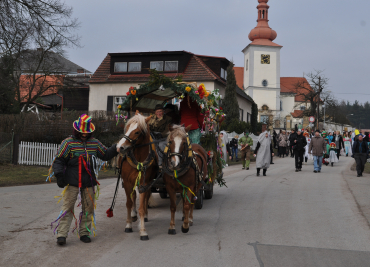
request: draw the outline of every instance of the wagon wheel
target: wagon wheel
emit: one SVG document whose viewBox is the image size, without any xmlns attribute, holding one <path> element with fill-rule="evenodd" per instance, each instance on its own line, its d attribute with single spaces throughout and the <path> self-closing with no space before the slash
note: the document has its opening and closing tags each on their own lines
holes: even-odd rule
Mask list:
<svg viewBox="0 0 370 267">
<path fill-rule="evenodd" d="M 208 185 L 207 186 L 207 190 L 204 191 L 204 195 L 205 199 L 212 199 L 213 195 L 213 192 L 214 182 L 213 182 Z"/>
<path fill-rule="evenodd" d="M 203 203 L 203 188 L 201 188 L 197 193 L 197 199 L 194 205 L 196 209 L 202 209 Z"/>
</svg>

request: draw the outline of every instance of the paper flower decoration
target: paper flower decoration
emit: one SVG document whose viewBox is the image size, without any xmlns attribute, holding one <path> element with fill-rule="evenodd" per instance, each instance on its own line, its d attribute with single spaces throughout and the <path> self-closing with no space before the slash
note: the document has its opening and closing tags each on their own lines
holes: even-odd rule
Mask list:
<svg viewBox="0 0 370 267">
<path fill-rule="evenodd" d="M 190 92 L 191 91 L 191 87 L 187 87 L 186 86 L 185 91 Z"/>
<path fill-rule="evenodd" d="M 121 105 L 117 105 L 119 106 L 116 108 L 121 109 Z"/>
</svg>

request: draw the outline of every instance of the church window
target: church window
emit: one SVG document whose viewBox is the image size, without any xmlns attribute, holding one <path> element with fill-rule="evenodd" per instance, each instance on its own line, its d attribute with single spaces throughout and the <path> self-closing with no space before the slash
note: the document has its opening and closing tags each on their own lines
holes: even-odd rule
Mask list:
<svg viewBox="0 0 370 267">
<path fill-rule="evenodd" d="M 280 99 L 280 111 L 284 110 L 283 109 L 283 103 Z"/>
<path fill-rule="evenodd" d="M 262 84 L 265 88 L 266 86 L 267 88 L 268 82 L 265 78 L 262 82 Z"/>
<path fill-rule="evenodd" d="M 262 17 L 264 20 L 265 16 L 265 11 L 263 9 L 262 13 Z"/>
</svg>

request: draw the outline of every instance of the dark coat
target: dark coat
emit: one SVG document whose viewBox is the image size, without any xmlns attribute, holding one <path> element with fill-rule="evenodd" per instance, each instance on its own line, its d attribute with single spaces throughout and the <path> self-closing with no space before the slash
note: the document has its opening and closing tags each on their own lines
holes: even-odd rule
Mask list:
<svg viewBox="0 0 370 267">
<path fill-rule="evenodd" d="M 360 153 L 360 143 L 357 139 L 356 141 L 354 141 L 352 149 L 352 154 L 353 152 L 352 156 L 353 158 L 353 154 Z M 362 149 L 362 153 L 366 153 L 366 155 L 369 155 L 369 148 L 366 142 L 363 140 L 361 145 Z"/>
<path fill-rule="evenodd" d="M 305 146 L 307 145 L 307 141 L 305 137 L 304 138 L 303 134 L 298 135 L 298 133 L 295 138 L 291 144 L 292 145 L 293 145 L 294 150 L 299 151 L 305 150 Z"/>
<path fill-rule="evenodd" d="M 230 142 L 230 147 L 233 148 L 237 148 L 238 146 L 238 139 L 234 138 L 232 138 L 232 140 Z"/>
<path fill-rule="evenodd" d="M 297 136 L 297 135 L 296 131 L 295 133 L 291 133 L 289 136 L 289 142 L 290 146 L 293 146 L 294 145 L 294 141 Z"/>
<path fill-rule="evenodd" d="M 53 165 L 54 173 L 58 181 L 58 185 L 68 185 L 79 187 L 79 175 L 80 163 L 81 165 L 81 187 L 84 188 L 95 186 L 97 184 L 95 175 L 92 164 L 93 160 L 92 161 L 93 156 L 101 159 L 104 161 L 110 160 L 118 154 L 115 144 L 108 149 L 98 140 L 94 138 L 90 138 L 85 143 L 73 136 L 66 139 L 62 142 Z M 89 158 L 87 162 L 86 150 Z M 86 164 L 85 168 L 84 160 Z"/>
</svg>

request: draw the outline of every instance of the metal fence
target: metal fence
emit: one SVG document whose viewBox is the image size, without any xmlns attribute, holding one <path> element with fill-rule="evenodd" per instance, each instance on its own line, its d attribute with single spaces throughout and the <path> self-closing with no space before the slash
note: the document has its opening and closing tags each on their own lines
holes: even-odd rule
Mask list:
<svg viewBox="0 0 370 267">
<path fill-rule="evenodd" d="M 13 153 L 13 141 L 14 133 L 0 133 L 0 162 L 10 162 L 12 161 Z"/>
</svg>

